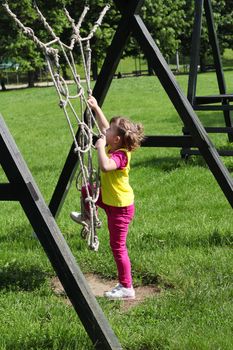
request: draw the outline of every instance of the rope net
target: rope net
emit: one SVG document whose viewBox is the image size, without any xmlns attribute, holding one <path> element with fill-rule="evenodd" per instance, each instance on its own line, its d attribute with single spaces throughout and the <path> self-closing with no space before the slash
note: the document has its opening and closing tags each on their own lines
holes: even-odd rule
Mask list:
<svg viewBox="0 0 233 350">
<path fill-rule="evenodd" d="M 75 153 L 80 166 L 76 181 L 76 186 L 79 192 L 85 187 L 86 196 L 85 203 L 80 193 L 81 203 L 81 213 L 84 218 L 88 215 L 89 220 L 83 227 L 81 233 L 82 238 L 86 239 L 89 247 L 97 252 L 99 245 L 98 237 L 96 231 L 101 225 L 97 215 L 96 204 L 99 194 L 100 183 L 99 182 L 99 171 L 94 168 L 92 159 L 93 141 L 93 136 L 100 137 L 101 133 L 91 109 L 87 102 L 88 97 L 92 95 L 90 79 L 91 73 L 91 53 L 90 40 L 101 25 L 104 17 L 110 6 L 106 5 L 102 10 L 97 20 L 87 36 L 81 37 L 80 30 L 83 22 L 89 10 L 89 6 L 85 6 L 81 15 L 77 22 L 71 17 L 67 9 L 64 7 L 64 12 L 72 28 L 72 33 L 69 45 L 65 44 L 55 33 L 37 6 L 35 4 L 35 9 L 41 22 L 52 38 L 52 40 L 46 43 L 42 42 L 35 34 L 32 28 L 24 26 L 24 25 L 11 10 L 7 2 L 3 6 L 7 12 L 13 19 L 26 36 L 31 39 L 44 54 L 48 68 L 56 90 L 59 100 L 59 105 L 63 110 L 73 141 Z M 71 93 L 68 85 L 60 73 L 60 58 L 62 55 L 70 70 L 71 74 L 76 87 L 76 94 Z M 85 75 L 86 93 L 81 81 L 80 76 L 77 71 L 73 51 L 78 46 Z M 77 108 L 73 107 L 78 103 L 79 109 L 79 114 Z M 72 122 L 73 118 L 75 121 L 75 130 Z M 85 208 L 88 204 L 88 214 Z M 75 131 L 78 128 L 77 138 Z M 93 131 L 95 127 L 97 132 Z"/>
</svg>

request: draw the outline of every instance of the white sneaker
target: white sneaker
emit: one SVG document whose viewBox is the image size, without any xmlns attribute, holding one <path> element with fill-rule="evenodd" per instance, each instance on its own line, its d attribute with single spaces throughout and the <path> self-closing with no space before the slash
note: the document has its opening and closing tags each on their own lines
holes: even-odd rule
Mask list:
<svg viewBox="0 0 233 350">
<path fill-rule="evenodd" d="M 70 215 L 71 219 L 75 221 L 75 222 L 80 224 L 84 226 L 88 226 L 89 224 L 89 220 L 87 218 L 83 218 L 82 214 L 77 212 L 71 212 Z"/>
<path fill-rule="evenodd" d="M 109 299 L 114 300 L 124 300 L 135 299 L 135 290 L 132 288 L 134 287 L 128 288 L 123 287 L 121 284 L 118 284 L 117 286 L 110 291 L 106 292 L 104 292 L 104 296 Z"/>
</svg>

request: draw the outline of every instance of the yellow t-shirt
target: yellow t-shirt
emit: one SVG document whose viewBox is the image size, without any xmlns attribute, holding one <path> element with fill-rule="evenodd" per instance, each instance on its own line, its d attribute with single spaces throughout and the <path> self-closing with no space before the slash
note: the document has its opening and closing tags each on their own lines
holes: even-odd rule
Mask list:
<svg viewBox="0 0 233 350">
<path fill-rule="evenodd" d="M 127 150 L 123 148 L 118 150 L 125 152 L 128 161 L 126 167 L 122 169 L 118 169 L 106 172 L 101 172 L 101 187 L 102 199 L 103 203 L 111 206 L 120 207 L 124 207 L 133 204 L 134 200 L 134 194 L 132 189 L 129 183 L 129 175 L 130 166 L 131 152 L 127 151 Z M 110 148 L 108 145 L 105 150 L 108 157 L 111 158 Z"/>
</svg>

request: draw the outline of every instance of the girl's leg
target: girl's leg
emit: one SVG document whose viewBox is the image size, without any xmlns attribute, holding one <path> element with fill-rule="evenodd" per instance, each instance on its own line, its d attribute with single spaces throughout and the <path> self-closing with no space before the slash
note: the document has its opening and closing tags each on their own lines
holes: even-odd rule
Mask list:
<svg viewBox="0 0 233 350">
<path fill-rule="evenodd" d="M 132 286 L 131 265 L 127 249 L 126 242 L 128 231 L 129 225 L 133 218 L 134 214 L 134 205 L 120 208 L 116 207 L 110 207 L 106 210 L 108 218 L 108 225 L 110 236 L 110 244 L 115 261 L 117 266 L 119 283 L 124 287 L 127 288 L 133 287 Z"/>
</svg>

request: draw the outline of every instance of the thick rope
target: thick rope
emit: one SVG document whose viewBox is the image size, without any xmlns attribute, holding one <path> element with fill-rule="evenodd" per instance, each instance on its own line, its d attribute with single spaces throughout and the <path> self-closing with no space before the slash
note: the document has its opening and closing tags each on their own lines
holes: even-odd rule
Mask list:
<svg viewBox="0 0 233 350">
<path fill-rule="evenodd" d="M 87 241 L 90 248 L 96 251 L 99 245 L 98 238 L 96 234 L 96 230 L 100 225 L 95 204 L 98 198 L 100 188 L 99 175 L 93 167 L 92 157 L 93 135 L 99 137 L 101 134 L 100 130 L 85 95 L 84 89 L 81 83 L 80 77 L 77 73 L 74 59 L 72 51 L 77 43 L 79 46 L 85 75 L 85 79 L 87 86 L 87 97 L 92 94 L 90 81 L 91 63 L 91 55 L 90 40 L 102 23 L 104 17 L 110 6 L 105 6 L 90 32 L 86 37 L 82 38 L 80 34 L 80 28 L 89 9 L 86 5 L 76 25 L 68 11 L 64 8 L 65 14 L 72 27 L 73 31 L 70 44 L 69 46 L 63 43 L 53 30 L 37 6 L 35 5 L 37 13 L 45 28 L 53 38 L 50 42 L 44 43 L 38 39 L 33 30 L 29 27 L 25 27 L 23 24 L 10 9 L 7 3 L 3 4 L 7 12 L 14 20 L 23 33 L 28 37 L 43 51 L 48 67 L 52 79 L 59 98 L 59 106 L 63 109 L 71 134 L 75 146 L 74 151 L 77 155 L 80 166 L 80 170 L 76 182 L 76 186 L 79 191 L 85 186 L 87 196 L 84 202 L 88 203 L 89 211 L 89 225 L 83 228 L 82 235 Z M 59 53 L 63 55 L 72 73 L 74 81 L 77 87 L 77 94 L 74 95 L 70 94 L 68 85 L 60 74 Z M 81 109 L 80 116 L 77 113 L 70 100 L 79 100 Z M 79 129 L 79 136 L 77 140 L 70 116 L 74 117 Z M 85 203 L 81 202 L 82 215 L 85 216 Z M 51 46 L 55 44 L 60 46 L 60 50 Z M 87 165 L 85 165 L 85 161 L 84 154 L 87 154 Z M 94 125 L 97 129 L 97 134 L 93 130 Z M 85 43 L 85 48 L 82 44 Z"/>
</svg>

